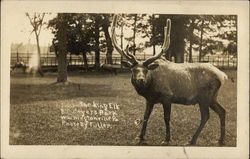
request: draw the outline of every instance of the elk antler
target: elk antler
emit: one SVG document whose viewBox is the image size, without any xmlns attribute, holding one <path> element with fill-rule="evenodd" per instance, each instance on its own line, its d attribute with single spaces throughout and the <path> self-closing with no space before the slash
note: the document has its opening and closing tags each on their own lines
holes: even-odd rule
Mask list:
<svg viewBox="0 0 250 159">
<path fill-rule="evenodd" d="M 134 63 L 138 63 L 138 62 L 136 58 L 133 54 L 130 54 L 129 49 L 129 43 L 126 47 L 125 51 L 130 58 L 134 61 L 137 61 Z"/>
<path fill-rule="evenodd" d="M 152 63 L 160 57 L 161 57 L 163 53 L 167 50 L 168 50 L 170 43 L 170 35 L 171 25 L 171 21 L 172 20 L 168 19 L 167 18 L 166 27 L 164 27 L 164 41 L 163 43 L 161 52 L 152 57 L 148 58 L 143 64 L 145 66 L 147 66 Z"/>
<path fill-rule="evenodd" d="M 131 54 L 127 51 L 125 52 L 119 47 L 117 43 L 115 29 L 117 22 L 117 15 L 114 15 L 111 29 L 111 35 L 112 33 L 111 39 L 114 46 L 117 51 L 129 61 L 133 64 L 139 63 L 138 62 L 135 57 L 135 56 Z"/>
</svg>

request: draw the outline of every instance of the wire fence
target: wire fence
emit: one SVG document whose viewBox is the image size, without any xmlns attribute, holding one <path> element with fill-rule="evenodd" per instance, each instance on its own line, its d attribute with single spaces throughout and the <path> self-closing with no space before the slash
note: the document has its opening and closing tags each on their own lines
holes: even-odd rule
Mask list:
<svg viewBox="0 0 250 159">
<path fill-rule="evenodd" d="M 208 56 L 203 56 L 199 62 L 199 56 L 192 56 L 192 62 L 195 63 L 201 62 L 204 63 L 210 63 L 219 68 L 230 68 L 237 69 L 237 57 L 229 55 L 212 55 Z M 15 65 L 18 62 L 23 62 L 26 66 L 30 66 L 31 61 L 34 61 L 34 54 L 30 53 L 20 53 L 16 52 L 18 53 L 11 53 L 11 65 Z M 40 61 L 42 66 L 49 67 L 56 67 L 58 64 L 55 54 L 49 53 L 42 53 L 41 56 Z M 80 66 L 84 67 L 84 63 L 83 56 L 81 55 L 68 55 L 67 57 L 68 65 L 71 66 Z M 113 65 L 119 65 L 121 64 L 121 60 L 123 60 L 119 54 L 114 54 L 113 53 L 112 58 Z M 90 67 L 94 65 L 95 63 L 95 56 L 88 53 L 87 58 L 87 62 L 89 66 Z M 137 54 L 136 57 L 139 60 L 144 60 L 152 56 L 152 55 L 141 54 Z M 106 63 L 106 55 L 102 54 L 100 57 L 100 64 Z M 184 58 L 184 62 L 189 62 L 189 57 L 185 55 Z"/>
</svg>

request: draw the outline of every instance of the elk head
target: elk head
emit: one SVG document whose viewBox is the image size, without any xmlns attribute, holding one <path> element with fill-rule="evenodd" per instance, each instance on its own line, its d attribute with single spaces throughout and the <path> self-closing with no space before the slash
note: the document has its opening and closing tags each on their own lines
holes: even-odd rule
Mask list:
<svg viewBox="0 0 250 159">
<path fill-rule="evenodd" d="M 127 59 L 127 61 L 122 61 L 121 64 L 125 67 L 127 67 L 131 69 L 132 73 L 132 78 L 138 86 L 145 86 L 147 83 L 146 77 L 149 70 L 153 70 L 157 68 L 159 65 L 153 62 L 162 56 L 163 53 L 169 48 L 170 42 L 170 38 L 171 22 L 169 18 L 166 23 L 166 27 L 164 27 L 164 41 L 163 43 L 161 52 L 149 58 L 144 61 L 140 61 L 136 59 L 136 58 L 133 54 L 129 53 L 128 49 L 125 50 L 127 51 L 122 50 L 117 43 L 115 29 L 117 22 L 117 15 L 114 15 L 111 31 L 112 33 L 112 42 L 114 47 L 121 55 Z"/>
</svg>

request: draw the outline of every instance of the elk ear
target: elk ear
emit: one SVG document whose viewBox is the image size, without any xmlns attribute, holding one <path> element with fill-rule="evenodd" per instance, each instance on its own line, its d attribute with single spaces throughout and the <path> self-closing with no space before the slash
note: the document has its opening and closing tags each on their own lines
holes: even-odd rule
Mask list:
<svg viewBox="0 0 250 159">
<path fill-rule="evenodd" d="M 153 70 L 157 68 L 159 65 L 160 64 L 153 63 L 155 64 L 151 64 L 146 67 L 150 70 Z"/>
<path fill-rule="evenodd" d="M 121 61 L 121 64 L 126 68 L 131 68 L 132 66 L 132 65 L 130 62 L 126 61 Z"/>
</svg>

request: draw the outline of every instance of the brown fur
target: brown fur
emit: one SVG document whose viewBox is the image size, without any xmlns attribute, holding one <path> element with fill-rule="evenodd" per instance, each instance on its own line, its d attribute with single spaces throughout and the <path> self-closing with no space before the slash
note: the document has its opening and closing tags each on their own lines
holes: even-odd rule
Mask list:
<svg viewBox="0 0 250 159">
<path fill-rule="evenodd" d="M 154 104 L 159 103 L 163 104 L 164 112 L 164 117 L 166 125 L 166 129 L 167 133 L 165 142 L 169 143 L 170 139 L 170 125 L 169 123 L 170 119 L 171 103 L 174 103 L 186 105 L 190 105 L 199 104 L 200 109 L 201 113 L 201 123 L 191 141 L 191 144 L 194 145 L 200 133 L 206 122 L 209 118 L 209 107 L 215 111 L 219 115 L 221 122 L 221 133 L 220 144 L 223 144 L 225 132 L 225 111 L 219 104 L 216 99 L 218 92 L 223 80 L 227 78 L 226 75 L 215 67 L 209 64 L 196 63 L 194 64 L 178 64 L 170 62 L 165 60 L 160 59 L 154 62 L 159 65 L 156 69 L 152 70 L 148 70 L 147 67 L 141 65 L 140 63 L 132 68 L 132 76 L 131 81 L 137 93 L 145 98 L 147 102 L 143 125 L 141 132 L 138 138 L 140 142 L 144 140 L 143 138 L 145 134 L 148 119 L 153 109 Z M 140 81 L 139 78 L 143 77 L 142 75 L 143 73 L 145 79 Z"/>
</svg>

